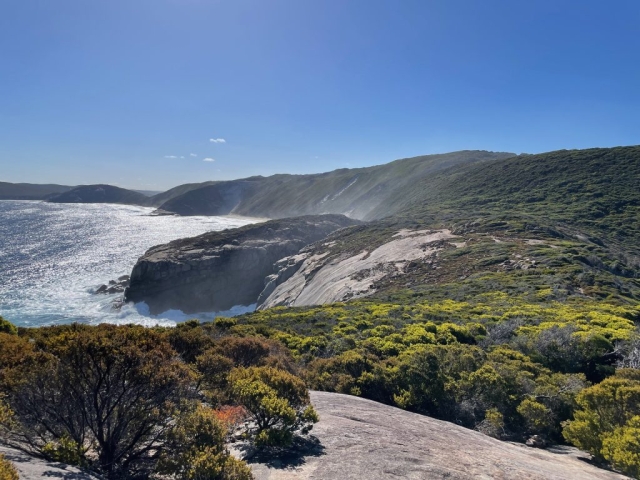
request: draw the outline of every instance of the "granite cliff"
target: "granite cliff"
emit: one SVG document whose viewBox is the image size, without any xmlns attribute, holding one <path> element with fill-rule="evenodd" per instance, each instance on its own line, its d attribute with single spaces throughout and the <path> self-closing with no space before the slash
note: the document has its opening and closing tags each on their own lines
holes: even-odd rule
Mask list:
<svg viewBox="0 0 640 480">
<path fill-rule="evenodd" d="M 150 311 L 155 314 L 171 309 L 178 309 L 187 313 L 225 311 L 234 306 L 255 304 L 260 293 L 264 287 L 264 278 L 273 271 L 273 265 L 282 258 L 296 253 L 303 247 L 319 240 L 337 230 L 358 223 L 341 215 L 322 215 L 269 221 L 236 229 L 208 233 L 197 237 L 178 240 L 165 245 L 155 246 L 144 254 L 135 265 L 131 274 L 130 285 L 125 292 L 125 301 L 145 302 L 149 305 Z"/>
</svg>

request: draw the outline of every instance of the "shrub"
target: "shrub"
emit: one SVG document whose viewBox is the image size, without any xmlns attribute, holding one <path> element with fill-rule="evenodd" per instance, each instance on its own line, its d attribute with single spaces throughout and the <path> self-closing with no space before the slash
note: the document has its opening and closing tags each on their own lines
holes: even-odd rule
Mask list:
<svg viewBox="0 0 640 480">
<path fill-rule="evenodd" d="M 622 440 L 626 437 L 625 429 L 633 418 L 640 415 L 640 370 L 619 370 L 616 375 L 580 392 L 576 398 L 579 409 L 574 413 L 574 420 L 565 423 L 563 434 L 566 440 L 578 447 L 589 452 L 598 458 L 604 459 L 607 455 L 611 457 L 622 458 L 621 448 L 629 443 Z M 614 440 L 608 440 L 607 446 L 604 450 L 604 440 L 613 435 Z M 637 427 L 629 427 L 631 433 Z"/>
<path fill-rule="evenodd" d="M 187 480 L 247 480 L 253 478 L 249 467 L 243 462 L 232 457 L 226 449 L 225 443 L 226 427 L 217 419 L 214 410 L 200 406 L 179 415 L 175 425 L 168 436 L 167 446 L 159 464 L 158 473 L 172 475 L 176 478 Z"/>
<path fill-rule="evenodd" d="M 504 419 L 502 414 L 498 410 L 494 409 L 491 409 L 486 411 L 484 420 L 477 425 L 477 430 L 489 436 L 496 438 L 500 438 L 504 433 Z"/>
<path fill-rule="evenodd" d="M 161 334 L 141 327 L 120 327 L 103 325 L 97 328 L 76 326 L 50 329 L 36 342 L 44 359 L 38 364 L 26 360 L 10 368 L 20 381 L 13 382 L 7 390 L 7 402 L 13 413 L 13 422 L 6 437 L 10 442 L 27 444 L 34 451 L 52 460 L 62 459 L 87 465 L 109 479 L 133 477 L 151 469 L 155 461 L 151 452 L 162 448 L 178 407 L 189 395 L 193 379 L 192 371 L 183 364 Z"/>
<path fill-rule="evenodd" d="M 216 347 L 216 351 L 220 354 L 230 359 L 236 367 L 247 367 L 264 365 L 270 352 L 270 346 L 265 340 L 253 337 L 238 338 L 232 337 L 225 337 L 219 341 Z"/>
<path fill-rule="evenodd" d="M 17 471 L 14 465 L 10 462 L 2 455 L 0 453 L 0 480 L 18 480 L 19 476 Z"/>
<path fill-rule="evenodd" d="M 636 478 L 640 478 L 640 416 L 633 416 L 623 427 L 619 427 L 614 430 L 612 434 L 604 437 L 602 452 L 604 458 L 610 461 L 615 468 L 626 474 Z"/>
<path fill-rule="evenodd" d="M 0 317 L 0 333 L 5 333 L 13 335 L 17 335 L 18 331 L 16 327 L 11 323 L 5 319 L 1 316 Z"/>
<path fill-rule="evenodd" d="M 235 401 L 246 408 L 255 424 L 254 437 L 257 447 L 286 447 L 292 444 L 294 435 L 298 432 L 307 433 L 318 419 L 316 412 L 310 404 L 307 388 L 302 380 L 287 372 L 270 367 L 252 367 L 248 368 L 237 368 L 230 374 L 229 379 L 231 394 Z"/>
<path fill-rule="evenodd" d="M 524 418 L 528 428 L 529 433 L 536 434 L 545 433 L 553 426 L 551 411 L 546 406 L 539 402 L 529 398 L 525 398 L 517 408 L 517 412 Z"/>
</svg>

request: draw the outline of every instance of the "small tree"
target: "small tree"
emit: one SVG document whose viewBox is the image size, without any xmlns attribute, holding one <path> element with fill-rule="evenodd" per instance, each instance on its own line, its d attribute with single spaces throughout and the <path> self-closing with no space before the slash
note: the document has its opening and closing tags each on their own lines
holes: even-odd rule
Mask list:
<svg viewBox="0 0 640 480">
<path fill-rule="evenodd" d="M 130 478 L 150 470 L 155 463 L 155 457 L 162 449 L 172 425 L 172 420 L 184 399 L 189 397 L 193 380 L 193 372 L 179 360 L 163 335 L 141 327 L 118 327 L 114 326 L 84 327 L 76 325 L 52 330 L 37 340 L 37 351 L 11 366 L 6 374 L 7 403 L 13 412 L 13 421 L 4 440 L 53 460 L 65 460 L 84 465 L 104 474 L 107 479 Z"/>
<path fill-rule="evenodd" d="M 318 417 L 310 402 L 307 388 L 302 380 L 285 371 L 269 367 L 251 367 L 234 369 L 229 376 L 230 392 L 232 398 L 239 404 L 246 408 L 255 424 L 254 436 L 256 445 L 260 447 L 285 447 L 291 445 L 296 432 L 306 433 L 312 428 L 312 424 L 318 421 Z"/>
<path fill-rule="evenodd" d="M 213 410 L 199 406 L 182 414 L 177 418 L 175 426 L 168 436 L 168 442 L 160 461 L 158 469 L 159 473 L 172 475 L 176 478 L 187 480 L 248 480 L 253 478 L 251 471 L 245 463 L 232 457 L 226 449 L 225 444 L 226 429 L 217 419 Z"/>
</svg>

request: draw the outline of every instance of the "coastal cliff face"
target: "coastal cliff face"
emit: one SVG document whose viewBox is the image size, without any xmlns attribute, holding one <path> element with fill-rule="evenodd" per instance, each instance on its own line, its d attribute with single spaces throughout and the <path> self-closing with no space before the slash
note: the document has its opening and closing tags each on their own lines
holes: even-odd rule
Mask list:
<svg viewBox="0 0 640 480">
<path fill-rule="evenodd" d="M 136 263 L 131 274 L 130 284 L 125 293 L 125 301 L 146 302 L 152 315 L 175 309 L 188 313 L 225 311 L 234 306 L 255 304 L 260 293 L 264 288 L 264 278 L 273 272 L 273 266 L 278 260 L 296 253 L 302 248 L 325 237 L 334 231 L 358 223 L 340 215 L 322 215 L 270 221 L 237 229 L 208 233 L 197 237 L 179 240 L 152 248 Z"/>
</svg>

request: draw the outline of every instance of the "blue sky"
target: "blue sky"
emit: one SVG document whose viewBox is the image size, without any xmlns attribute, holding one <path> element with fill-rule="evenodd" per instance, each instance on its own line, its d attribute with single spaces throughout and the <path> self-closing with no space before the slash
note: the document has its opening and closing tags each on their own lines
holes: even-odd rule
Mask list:
<svg viewBox="0 0 640 480">
<path fill-rule="evenodd" d="M 386 0 L 2 0 L 0 10 L 0 180 L 65 184 L 102 183 L 156 190 L 187 182 L 287 173 L 306 173 L 383 163 L 407 156 L 470 149 L 535 153 L 555 149 L 640 144 L 640 0 L 533 0 Z"/>
</svg>

